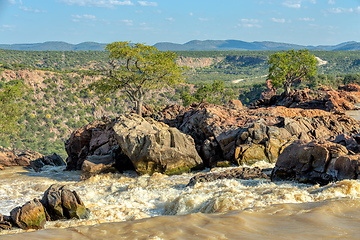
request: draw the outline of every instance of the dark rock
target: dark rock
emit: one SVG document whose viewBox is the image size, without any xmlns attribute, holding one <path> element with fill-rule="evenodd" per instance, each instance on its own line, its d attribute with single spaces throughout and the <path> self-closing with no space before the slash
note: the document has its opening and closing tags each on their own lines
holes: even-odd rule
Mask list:
<svg viewBox="0 0 360 240">
<path fill-rule="evenodd" d="M 257 178 L 263 178 L 268 179 L 269 177 L 264 173 L 263 173 L 261 169 L 257 167 L 252 168 L 246 167 L 238 167 L 240 168 L 235 168 L 221 172 L 213 173 L 203 173 L 196 175 L 190 179 L 190 180 L 187 186 L 194 186 L 196 183 L 201 182 L 208 182 L 217 180 L 222 179 L 242 179 L 247 180 Z"/>
<path fill-rule="evenodd" d="M 1 214 L 0 215 L 0 233 L 3 230 L 9 230 L 13 227 L 12 226 L 8 219 L 7 219 L 8 217 L 3 218 L 5 217 Z"/>
<path fill-rule="evenodd" d="M 85 206 L 78 195 L 75 191 L 71 191 L 64 186 L 54 184 L 48 188 L 45 192 L 43 197 L 42 202 L 50 216 L 51 220 L 69 219 L 74 218 L 81 219 L 88 218 L 91 212 Z"/>
<path fill-rule="evenodd" d="M 35 198 L 35 199 L 26 203 L 21 207 L 17 207 L 13 209 L 10 213 L 13 222 L 19 227 L 26 230 L 27 229 L 43 229 L 46 222 L 46 215 L 45 210 L 43 206 L 39 200 Z"/>
<path fill-rule="evenodd" d="M 33 169 L 37 172 L 40 172 L 42 168 L 46 165 L 51 166 L 65 166 L 66 164 L 64 160 L 58 155 L 55 152 L 54 154 L 42 157 L 35 160 L 30 161 L 29 166 L 29 167 Z"/>
</svg>

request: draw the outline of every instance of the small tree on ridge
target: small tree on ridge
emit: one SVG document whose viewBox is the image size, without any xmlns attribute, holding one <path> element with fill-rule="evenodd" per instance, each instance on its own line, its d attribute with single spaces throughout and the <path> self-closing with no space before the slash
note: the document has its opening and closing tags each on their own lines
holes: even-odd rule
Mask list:
<svg viewBox="0 0 360 240">
<path fill-rule="evenodd" d="M 103 78 L 90 85 L 90 88 L 95 90 L 101 96 L 107 96 L 120 90 L 134 103 L 137 114 L 141 115 L 146 92 L 151 89 L 160 89 L 177 83 L 182 80 L 182 68 L 176 64 L 176 54 L 168 51 L 162 52 L 154 47 L 138 43 L 132 44 L 129 42 L 126 41 L 122 42 L 114 42 L 107 45 L 105 49 L 110 53 L 109 58 L 110 68 L 105 73 Z"/>
<path fill-rule="evenodd" d="M 269 72 L 268 77 L 271 81 L 272 86 L 276 88 L 283 86 L 285 90 L 285 94 L 288 95 L 290 92 L 291 87 L 293 83 L 305 80 L 311 77 L 316 74 L 317 68 L 317 61 L 314 55 L 310 55 L 309 50 L 305 49 L 301 49 L 297 51 L 293 50 L 290 50 L 270 55 L 268 62 L 269 68 Z"/>
</svg>

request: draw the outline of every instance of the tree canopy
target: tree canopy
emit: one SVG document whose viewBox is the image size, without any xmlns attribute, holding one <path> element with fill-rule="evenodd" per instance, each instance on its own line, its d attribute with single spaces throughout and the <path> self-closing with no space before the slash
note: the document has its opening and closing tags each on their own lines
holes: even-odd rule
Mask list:
<svg viewBox="0 0 360 240">
<path fill-rule="evenodd" d="M 270 55 L 268 60 L 269 70 L 268 79 L 270 79 L 273 87 L 284 87 L 286 95 L 290 92 L 291 84 L 308 79 L 312 76 L 314 76 L 317 70 L 317 61 L 314 55 L 310 55 L 309 50 L 305 49 L 301 49 L 297 51 L 293 50 L 290 50 Z"/>
<path fill-rule="evenodd" d="M 9 140 L 9 138 L 18 132 L 20 128 L 18 121 L 23 114 L 23 110 L 22 97 L 26 89 L 23 83 L 19 82 L 18 83 L 5 85 L 0 89 L 0 137 L 3 139 Z"/>
<path fill-rule="evenodd" d="M 140 116 L 146 92 L 151 89 L 160 89 L 166 86 L 170 86 L 181 81 L 183 69 L 176 64 L 176 54 L 168 51 L 162 52 L 154 47 L 138 43 L 132 44 L 129 42 L 125 41 L 123 42 L 114 42 L 107 45 L 105 50 L 109 52 L 109 69 L 106 69 L 101 79 L 90 85 L 90 88 L 95 90 L 100 96 L 108 96 L 120 90 L 134 103 L 137 112 Z"/>
</svg>

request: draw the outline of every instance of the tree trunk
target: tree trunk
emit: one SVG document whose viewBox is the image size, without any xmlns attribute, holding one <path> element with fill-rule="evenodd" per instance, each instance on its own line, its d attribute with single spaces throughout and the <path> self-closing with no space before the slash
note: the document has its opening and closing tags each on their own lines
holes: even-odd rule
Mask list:
<svg viewBox="0 0 360 240">
<path fill-rule="evenodd" d="M 136 111 L 139 116 L 142 116 L 142 111 L 144 98 L 144 94 L 141 92 L 139 92 L 139 96 L 136 103 Z"/>
<path fill-rule="evenodd" d="M 137 102 L 136 111 L 139 116 L 142 116 L 142 112 L 143 102 L 142 98 L 140 101 L 140 98 Z"/>
</svg>

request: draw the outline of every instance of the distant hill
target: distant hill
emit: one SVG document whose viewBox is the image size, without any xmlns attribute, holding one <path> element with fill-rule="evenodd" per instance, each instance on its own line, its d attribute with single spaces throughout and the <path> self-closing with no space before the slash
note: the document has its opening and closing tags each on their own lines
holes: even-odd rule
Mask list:
<svg viewBox="0 0 360 240">
<path fill-rule="evenodd" d="M 206 40 L 204 41 L 194 40 L 183 44 L 177 44 L 173 43 L 165 42 L 156 43 L 154 46 L 160 50 L 164 51 L 168 50 L 173 51 L 226 51 L 235 50 L 242 51 L 246 50 L 253 51 L 268 51 L 270 50 L 275 51 L 292 49 L 296 50 L 306 48 L 310 50 L 333 51 L 360 51 L 360 43 L 352 41 L 353 42 L 347 42 L 332 46 L 331 45 L 315 46 L 310 46 L 300 45 L 285 43 L 266 41 L 262 41 L 248 42 L 237 40 Z"/>
<path fill-rule="evenodd" d="M 16 50 L 27 51 L 103 51 L 106 44 L 99 43 L 93 42 L 85 42 L 78 44 L 72 44 L 64 42 L 58 41 L 53 41 L 49 42 L 40 43 L 28 44 L 0 44 L 0 49 Z"/>
<path fill-rule="evenodd" d="M 162 51 L 222 51 L 238 50 L 239 51 L 266 51 L 270 50 L 275 51 L 292 49 L 296 50 L 306 48 L 310 50 L 333 51 L 360 51 L 360 42 L 350 41 L 352 42 L 346 42 L 336 45 L 328 45 L 310 46 L 268 41 L 259 41 L 249 42 L 238 40 L 206 40 L 202 41 L 198 40 L 193 40 L 183 44 L 167 42 L 160 42 L 153 45 L 157 48 Z M 105 43 L 87 42 L 76 44 L 72 44 L 64 42 L 51 41 L 53 42 L 36 43 L 32 44 L 0 44 L 0 49 L 31 51 L 103 51 L 106 45 Z"/>
</svg>

